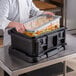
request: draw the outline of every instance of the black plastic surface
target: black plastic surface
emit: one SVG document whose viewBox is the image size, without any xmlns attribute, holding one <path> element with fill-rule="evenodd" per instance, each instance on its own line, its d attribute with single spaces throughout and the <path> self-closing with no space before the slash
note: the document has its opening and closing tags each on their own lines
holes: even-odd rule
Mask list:
<svg viewBox="0 0 76 76">
<path fill-rule="evenodd" d="M 60 46 L 63 46 L 61 47 L 65 48 L 65 28 L 63 27 L 61 28 L 60 28 L 51 32 L 47 33 L 44 34 L 36 37 L 29 37 L 18 32 L 14 29 L 9 30 L 9 34 L 11 35 L 12 45 L 11 43 L 12 48 L 18 51 L 26 54 L 31 57 L 36 57 L 41 56 L 48 52 L 54 50 L 52 49 L 56 49 Z"/>
</svg>

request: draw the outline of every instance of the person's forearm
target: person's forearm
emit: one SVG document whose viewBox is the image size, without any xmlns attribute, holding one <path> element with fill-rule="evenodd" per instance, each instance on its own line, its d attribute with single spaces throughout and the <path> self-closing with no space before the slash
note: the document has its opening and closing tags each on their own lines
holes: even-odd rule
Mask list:
<svg viewBox="0 0 76 76">
<path fill-rule="evenodd" d="M 38 9 L 32 1 L 31 8 L 30 15 L 32 16 L 36 16 L 42 14 L 44 11 L 39 10 L 39 7 Z"/>
</svg>

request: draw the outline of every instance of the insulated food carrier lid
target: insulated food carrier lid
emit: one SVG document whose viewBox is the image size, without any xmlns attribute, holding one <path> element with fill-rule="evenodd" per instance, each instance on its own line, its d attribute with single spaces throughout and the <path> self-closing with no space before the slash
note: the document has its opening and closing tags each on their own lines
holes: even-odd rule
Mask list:
<svg viewBox="0 0 76 76">
<path fill-rule="evenodd" d="M 37 31 L 41 30 L 52 24 L 52 23 L 54 23 L 56 20 L 59 20 L 61 18 L 61 16 L 57 16 L 55 15 L 56 16 L 46 15 L 46 14 L 42 14 L 38 16 L 35 16 L 36 17 L 30 18 L 30 20 L 27 21 L 27 22 L 26 21 L 24 25 L 26 27 L 26 31 L 29 31 L 29 32 L 37 32 Z M 41 23 L 41 25 L 38 25 L 39 24 Z M 47 21 L 47 19 L 50 19 Z M 44 20 L 43 22 L 42 20 Z M 46 18 L 47 18 L 47 19 Z M 46 20 L 45 19 L 46 19 Z M 38 26 L 37 26 L 38 25 Z"/>
</svg>

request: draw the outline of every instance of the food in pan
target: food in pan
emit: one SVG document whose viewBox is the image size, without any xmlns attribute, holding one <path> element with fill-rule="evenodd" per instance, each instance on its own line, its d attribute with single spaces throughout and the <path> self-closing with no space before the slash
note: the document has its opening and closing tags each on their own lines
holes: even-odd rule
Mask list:
<svg viewBox="0 0 76 76">
<path fill-rule="evenodd" d="M 29 36 L 32 37 L 40 35 L 45 33 L 48 32 L 58 29 L 60 26 L 59 19 L 61 18 L 54 18 L 53 16 L 49 16 L 43 15 L 45 16 L 40 16 L 37 18 L 26 23 L 25 22 L 26 32 L 25 30 L 24 34 Z"/>
<path fill-rule="evenodd" d="M 40 30 L 36 32 L 33 32 L 25 31 L 24 34 L 32 37 L 37 36 L 41 34 L 55 30 L 59 28 L 56 24 L 55 26 L 48 26 L 47 28 Z"/>
</svg>

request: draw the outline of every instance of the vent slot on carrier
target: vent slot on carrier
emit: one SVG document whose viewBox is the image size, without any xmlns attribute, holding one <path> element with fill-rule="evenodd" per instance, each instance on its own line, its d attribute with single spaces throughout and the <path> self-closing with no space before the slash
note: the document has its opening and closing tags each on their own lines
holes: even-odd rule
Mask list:
<svg viewBox="0 0 76 76">
<path fill-rule="evenodd" d="M 53 37 L 53 46 L 57 46 L 57 35 L 56 35 L 54 36 Z"/>
</svg>

